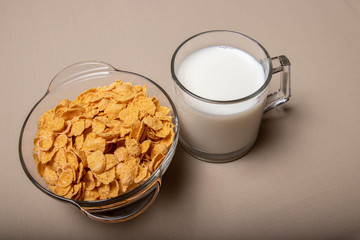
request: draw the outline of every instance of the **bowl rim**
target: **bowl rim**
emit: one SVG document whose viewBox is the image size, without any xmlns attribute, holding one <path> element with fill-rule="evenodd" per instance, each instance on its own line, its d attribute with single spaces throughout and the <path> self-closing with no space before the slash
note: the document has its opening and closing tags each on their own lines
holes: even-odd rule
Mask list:
<svg viewBox="0 0 360 240">
<path fill-rule="evenodd" d="M 23 135 L 29 119 L 35 109 L 50 93 L 48 88 L 45 93 L 36 103 L 31 109 L 25 119 L 21 128 L 18 145 L 18 152 L 22 168 L 29 179 L 39 190 L 54 198 L 64 201 L 72 203 L 79 207 L 100 207 L 116 203 L 127 200 L 131 197 L 134 197 L 132 202 L 145 196 L 143 190 L 145 189 L 160 177 L 160 180 L 165 172 L 161 172 L 162 167 L 169 161 L 170 161 L 168 165 L 170 165 L 178 143 L 180 127 L 178 114 L 174 103 L 169 95 L 159 84 L 147 77 L 138 73 L 118 69 L 107 63 L 102 61 L 98 61 L 83 61 L 70 65 L 59 72 L 50 82 L 49 87 L 58 75 L 65 70 L 75 65 L 87 63 L 98 63 L 107 65 L 111 69 L 107 72 L 119 72 L 136 76 L 146 80 L 152 84 L 163 93 L 171 106 L 173 114 L 174 132 L 174 139 L 171 146 L 168 151 L 167 155 L 157 169 L 152 174 L 150 177 L 138 186 L 127 192 L 112 198 L 108 199 L 92 201 L 85 201 L 70 199 L 60 196 L 45 188 L 37 181 L 34 178 L 27 168 L 25 162 L 22 149 L 22 145 Z"/>
</svg>

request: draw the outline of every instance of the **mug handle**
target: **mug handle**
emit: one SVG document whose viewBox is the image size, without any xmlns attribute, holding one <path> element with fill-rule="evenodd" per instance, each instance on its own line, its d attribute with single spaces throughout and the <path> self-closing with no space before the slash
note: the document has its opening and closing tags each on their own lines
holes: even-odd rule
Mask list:
<svg viewBox="0 0 360 240">
<path fill-rule="evenodd" d="M 140 197 L 140 199 L 135 200 L 131 203 L 127 203 L 127 201 L 119 203 L 115 206 L 110 209 L 98 210 L 92 210 L 85 207 L 79 206 L 82 213 L 91 219 L 99 222 L 114 223 L 123 222 L 131 219 L 141 214 L 153 203 L 157 196 L 160 190 L 161 183 L 161 179 L 157 178 L 144 192 L 148 192 L 144 197 Z M 143 194 L 139 193 L 138 196 Z M 137 199 L 137 196 L 133 197 Z"/>
<path fill-rule="evenodd" d="M 290 99 L 291 95 L 290 80 L 290 64 L 291 66 L 289 59 L 285 56 L 283 55 L 271 58 L 272 64 L 273 65 L 272 70 L 272 74 L 280 73 L 280 88 L 274 92 L 270 94 L 268 94 L 264 110 L 264 113 L 273 109 L 286 102 Z"/>
</svg>

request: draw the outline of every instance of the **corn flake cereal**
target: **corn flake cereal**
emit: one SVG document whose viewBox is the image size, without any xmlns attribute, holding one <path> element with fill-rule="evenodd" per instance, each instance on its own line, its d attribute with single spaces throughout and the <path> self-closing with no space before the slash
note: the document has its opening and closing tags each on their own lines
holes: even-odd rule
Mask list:
<svg viewBox="0 0 360 240">
<path fill-rule="evenodd" d="M 146 86 L 136 86 L 118 80 L 108 86 L 93 88 L 81 93 L 73 102 L 67 99 L 61 100 L 56 107 L 45 112 L 38 120 L 38 130 L 34 142 L 34 152 L 33 157 L 39 174 L 49 186 L 52 191 L 57 195 L 76 200 L 93 201 L 112 198 L 131 190 L 145 181 L 158 167 L 164 159 L 174 139 L 174 128 L 169 108 L 160 105 L 156 98 L 148 96 Z"/>
</svg>

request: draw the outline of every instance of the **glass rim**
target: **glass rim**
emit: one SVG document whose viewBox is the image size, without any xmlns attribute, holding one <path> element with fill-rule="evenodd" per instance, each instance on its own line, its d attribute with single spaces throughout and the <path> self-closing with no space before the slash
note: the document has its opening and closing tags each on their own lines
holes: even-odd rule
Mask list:
<svg viewBox="0 0 360 240">
<path fill-rule="evenodd" d="M 210 31 L 205 31 L 194 35 L 190 37 L 184 41 L 177 47 L 172 56 L 170 68 L 171 68 L 171 74 L 173 79 L 177 86 L 179 86 L 184 92 L 193 97 L 201 101 L 216 104 L 228 104 L 244 102 L 257 96 L 266 89 L 269 84 L 272 77 L 272 63 L 271 58 L 267 51 L 259 42 L 252 38 L 242 33 L 230 30 L 208 30 Z M 181 82 L 177 77 L 175 69 L 175 61 L 179 51 L 181 50 L 183 46 L 195 38 L 206 34 L 217 33 L 222 33 L 220 32 L 226 33 L 230 33 L 237 34 L 242 37 L 244 37 L 250 40 L 256 44 L 263 52 L 268 60 L 269 68 L 269 72 L 267 77 L 263 84 L 254 92 L 244 97 L 230 100 L 216 100 L 203 97 L 198 95 L 194 93 L 184 86 Z"/>
</svg>

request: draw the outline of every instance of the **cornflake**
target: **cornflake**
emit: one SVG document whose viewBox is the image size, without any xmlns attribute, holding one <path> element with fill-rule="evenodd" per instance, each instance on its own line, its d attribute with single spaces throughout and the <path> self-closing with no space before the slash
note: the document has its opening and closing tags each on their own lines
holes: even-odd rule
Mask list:
<svg viewBox="0 0 360 240">
<path fill-rule="evenodd" d="M 45 112 L 38 120 L 38 130 L 34 141 L 34 152 L 33 157 L 39 174 L 55 194 L 75 200 L 90 201 L 102 200 L 115 197 L 133 189 L 145 181 L 158 167 L 164 159 L 174 139 L 174 127 L 171 116 L 169 116 L 170 109 L 160 105 L 158 100 L 154 97 L 149 97 L 145 86 L 136 86 L 118 80 L 108 86 L 92 88 L 82 93 L 73 101 L 67 99 L 61 100 L 56 107 Z"/>
</svg>

